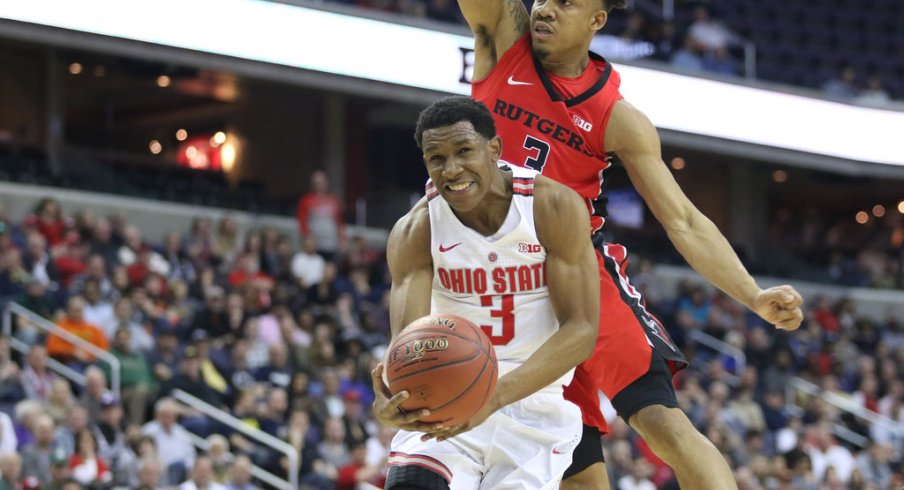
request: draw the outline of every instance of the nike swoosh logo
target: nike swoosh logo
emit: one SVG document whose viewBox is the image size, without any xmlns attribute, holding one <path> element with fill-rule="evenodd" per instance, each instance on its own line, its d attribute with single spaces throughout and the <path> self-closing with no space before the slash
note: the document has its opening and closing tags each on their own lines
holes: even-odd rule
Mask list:
<svg viewBox="0 0 904 490">
<path fill-rule="evenodd" d="M 554 448 L 552 451 L 552 453 L 557 455 L 566 454 L 566 452 L 562 451 L 557 450 L 559 449 Z"/>
<path fill-rule="evenodd" d="M 446 247 L 441 244 L 439 247 L 439 251 L 442 253 L 447 252 L 462 244 L 464 242 L 459 242 L 447 247 Z"/>
<path fill-rule="evenodd" d="M 506 82 L 510 85 L 533 85 L 533 83 L 514 80 L 513 76 L 510 76 Z"/>
</svg>

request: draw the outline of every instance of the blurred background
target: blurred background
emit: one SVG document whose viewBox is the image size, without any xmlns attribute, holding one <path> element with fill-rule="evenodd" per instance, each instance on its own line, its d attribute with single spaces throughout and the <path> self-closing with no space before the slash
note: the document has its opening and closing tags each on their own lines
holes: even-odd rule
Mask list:
<svg viewBox="0 0 904 490">
<path fill-rule="evenodd" d="M 139 7 L 95 0 L 74 4 L 45 0 L 0 6 L 0 304 L 4 312 L 0 356 L 0 472 L 4 481 L 40 488 L 158 488 L 214 481 L 237 488 L 380 488 L 391 434 L 370 418 L 370 370 L 381 357 L 389 337 L 384 250 L 388 229 L 421 195 L 426 175 L 412 137 L 418 111 L 445 93 L 468 93 L 471 35 L 452 0 L 272 1 L 253 0 L 158 2 Z M 592 46 L 624 73 L 623 92 L 661 128 L 664 160 L 693 202 L 721 228 L 762 286 L 791 282 L 805 294 L 806 321 L 796 333 L 778 332 L 705 283 L 685 265 L 620 168 L 610 170 L 608 235 L 630 249 L 633 282 L 693 362 L 676 380 L 683 406 L 696 425 L 727 455 L 742 488 L 899 489 L 904 485 L 904 147 L 904 30 L 904 4 L 895 0 L 818 2 L 637 0 L 614 13 Z M 613 489 L 677 488 L 671 473 L 609 409 L 614 431 L 604 439 Z M 707 105 L 715 91 L 726 93 L 727 106 Z M 775 105 L 771 113 L 755 112 L 759 100 Z M 666 102 L 689 99 L 692 111 Z M 736 121 L 764 130 L 761 138 Z"/>
</svg>

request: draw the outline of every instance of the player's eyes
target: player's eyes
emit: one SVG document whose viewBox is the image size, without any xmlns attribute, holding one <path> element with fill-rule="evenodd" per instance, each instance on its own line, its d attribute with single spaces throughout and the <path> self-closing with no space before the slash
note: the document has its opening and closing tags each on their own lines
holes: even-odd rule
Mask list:
<svg viewBox="0 0 904 490">
<path fill-rule="evenodd" d="M 459 149 L 459 153 L 465 153 L 471 150 L 471 149 L 467 147 L 464 147 Z"/>
</svg>

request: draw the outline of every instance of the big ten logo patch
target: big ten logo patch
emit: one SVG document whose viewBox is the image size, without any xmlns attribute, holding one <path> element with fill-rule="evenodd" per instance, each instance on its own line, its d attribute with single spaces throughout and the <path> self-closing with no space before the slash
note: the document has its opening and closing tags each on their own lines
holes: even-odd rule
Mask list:
<svg viewBox="0 0 904 490">
<path fill-rule="evenodd" d="M 581 129 L 588 132 L 592 130 L 592 124 L 579 116 L 575 114 L 571 114 L 574 124 Z"/>
<path fill-rule="evenodd" d="M 542 250 L 541 244 L 518 243 L 518 248 L 519 252 L 524 253 L 540 253 Z"/>
</svg>

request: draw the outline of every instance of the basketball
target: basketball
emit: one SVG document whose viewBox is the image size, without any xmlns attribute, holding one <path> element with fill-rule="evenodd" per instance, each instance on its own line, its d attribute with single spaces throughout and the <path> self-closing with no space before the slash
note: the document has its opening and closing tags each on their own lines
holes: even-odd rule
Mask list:
<svg viewBox="0 0 904 490">
<path fill-rule="evenodd" d="M 498 369 L 494 348 L 488 338 L 476 324 L 462 317 L 449 314 L 436 314 L 423 317 L 409 324 L 390 345 L 386 371 L 387 384 L 392 395 L 407 389 L 410 397 L 401 404 L 401 408 L 407 411 L 429 409 L 431 413 L 420 422 L 442 422 L 448 426 L 463 423 L 480 410 L 493 394 L 496 386 Z"/>
</svg>

